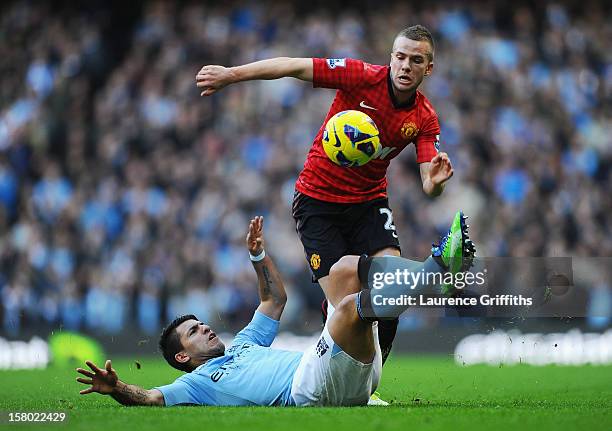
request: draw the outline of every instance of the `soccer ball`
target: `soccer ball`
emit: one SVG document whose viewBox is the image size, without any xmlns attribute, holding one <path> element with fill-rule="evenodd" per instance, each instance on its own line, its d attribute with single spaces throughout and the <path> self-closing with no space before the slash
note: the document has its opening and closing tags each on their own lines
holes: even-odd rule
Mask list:
<svg viewBox="0 0 612 431">
<path fill-rule="evenodd" d="M 366 114 L 360 111 L 354 110 L 348 110 L 337 113 L 329 119 L 325 127 L 322 138 L 323 149 L 332 162 L 343 167 L 349 167 L 362 166 L 369 162 L 378 152 L 381 147 L 379 136 L 379 131 L 373 120 Z"/>
</svg>

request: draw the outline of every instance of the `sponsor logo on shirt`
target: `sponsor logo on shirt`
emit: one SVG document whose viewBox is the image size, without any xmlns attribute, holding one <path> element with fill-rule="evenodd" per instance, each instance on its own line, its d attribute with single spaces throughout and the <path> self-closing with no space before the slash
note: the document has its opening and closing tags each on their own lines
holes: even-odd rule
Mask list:
<svg viewBox="0 0 612 431">
<path fill-rule="evenodd" d="M 318 342 L 316 348 L 316 352 L 318 357 L 322 357 L 329 349 L 328 345 L 323 337 L 321 337 Z"/>
<path fill-rule="evenodd" d="M 387 147 L 381 146 L 379 150 L 380 151 L 377 151 L 373 157 L 374 159 L 383 160 L 392 152 L 398 148 L 394 147 Z"/>
<path fill-rule="evenodd" d="M 219 381 L 223 376 L 228 374 L 230 370 L 238 368 L 240 366 L 236 363 L 236 359 L 237 359 L 249 349 L 252 345 L 248 343 L 242 343 L 244 344 L 235 345 L 230 348 L 226 353 L 227 356 L 232 355 L 225 363 L 218 367 L 216 371 L 210 375 L 211 380 L 215 383 Z"/>
<path fill-rule="evenodd" d="M 335 59 L 334 59 L 331 58 L 326 60 L 329 68 L 332 69 L 333 69 L 337 67 L 345 67 L 345 58 Z"/>
<path fill-rule="evenodd" d="M 224 374 L 225 369 L 222 366 L 220 369 L 216 371 L 210 376 L 212 381 L 216 383 L 217 382 L 219 381 Z"/>
</svg>

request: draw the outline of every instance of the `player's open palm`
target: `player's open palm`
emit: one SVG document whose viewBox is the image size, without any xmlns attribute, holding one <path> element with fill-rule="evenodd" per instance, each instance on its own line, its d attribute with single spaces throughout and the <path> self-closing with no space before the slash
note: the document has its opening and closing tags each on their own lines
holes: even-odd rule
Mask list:
<svg viewBox="0 0 612 431">
<path fill-rule="evenodd" d="M 440 152 L 430 161 L 429 175 L 431 182 L 435 185 L 441 184 L 445 182 L 452 177 L 453 173 L 453 168 L 447 153 Z"/>
<path fill-rule="evenodd" d="M 114 390 L 119 380 L 116 371 L 112 368 L 111 361 L 107 359 L 104 369 L 100 369 L 92 361 L 86 361 L 86 363 L 92 371 L 81 368 L 77 368 L 77 372 L 87 377 L 87 378 L 78 377 L 76 381 L 87 385 L 91 385 L 91 387 L 80 391 L 80 394 L 88 394 L 93 392 L 97 392 L 101 394 L 111 394 Z"/>
<path fill-rule="evenodd" d="M 196 76 L 196 86 L 201 89 L 201 96 L 208 96 L 228 85 L 232 83 L 232 73 L 230 69 L 222 66 L 214 65 L 207 65 L 202 67 Z"/>
<path fill-rule="evenodd" d="M 264 247 L 263 228 L 263 216 L 257 216 L 250 221 L 249 228 L 246 239 L 246 244 L 250 254 L 254 256 L 259 255 L 262 251 Z"/>
</svg>

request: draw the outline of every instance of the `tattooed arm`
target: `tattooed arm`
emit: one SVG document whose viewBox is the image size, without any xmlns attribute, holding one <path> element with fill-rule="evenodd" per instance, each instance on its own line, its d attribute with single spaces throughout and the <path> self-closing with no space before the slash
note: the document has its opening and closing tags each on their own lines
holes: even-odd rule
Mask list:
<svg viewBox="0 0 612 431">
<path fill-rule="evenodd" d="M 252 262 L 258 278 L 258 284 L 260 300 L 261 302 L 258 308 L 260 312 L 275 320 L 279 320 L 287 300 L 286 294 L 281 277 L 275 265 L 270 257 L 266 255 L 262 260 Z M 246 241 L 249 252 L 252 256 L 260 256 L 264 250 L 263 227 L 263 217 L 255 217 L 250 223 Z"/>
<path fill-rule="evenodd" d="M 127 384 L 119 380 L 114 390 L 110 395 L 113 398 L 120 403 L 127 406 L 165 406 L 164 398 L 161 392 L 156 389 L 147 390 L 138 386 Z"/>
<path fill-rule="evenodd" d="M 155 389 L 147 390 L 137 386 L 127 384 L 118 379 L 116 371 L 112 368 L 111 361 L 107 359 L 104 370 L 99 368 L 92 361 L 85 361 L 91 371 L 79 367 L 76 371 L 88 378 L 77 377 L 78 382 L 91 386 L 89 388 L 79 391 L 81 395 L 97 392 L 101 394 L 109 395 L 121 404 L 129 406 L 165 406 L 164 398 L 161 392 Z"/>
</svg>

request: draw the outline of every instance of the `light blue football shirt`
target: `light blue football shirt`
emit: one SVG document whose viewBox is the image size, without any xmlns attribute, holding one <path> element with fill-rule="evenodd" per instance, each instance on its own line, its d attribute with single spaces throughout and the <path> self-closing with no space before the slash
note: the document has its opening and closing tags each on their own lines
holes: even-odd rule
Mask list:
<svg viewBox="0 0 612 431">
<path fill-rule="evenodd" d="M 224 356 L 210 360 L 193 371 L 179 377 L 171 384 L 154 388 L 162 392 L 166 406 L 185 404 L 224 406 L 239 406 L 252 405 L 277 406 L 296 405 L 291 396 L 292 380 L 303 353 L 273 349 L 269 347 L 278 333 L 279 322 L 257 311 L 250 323 L 237 334 L 230 348 L 226 349 Z"/>
</svg>

